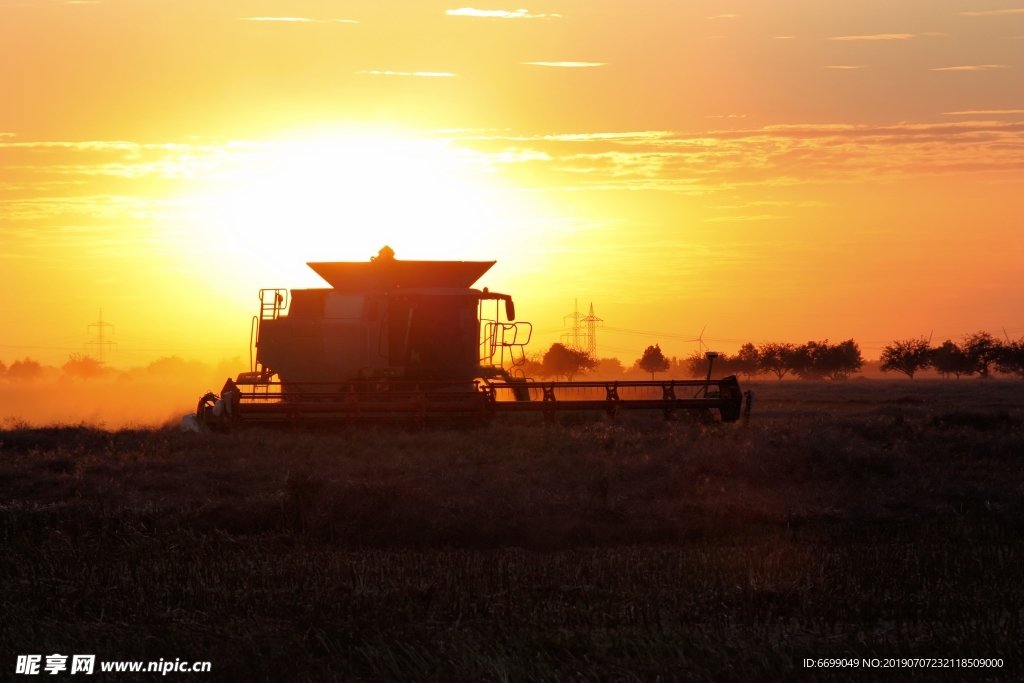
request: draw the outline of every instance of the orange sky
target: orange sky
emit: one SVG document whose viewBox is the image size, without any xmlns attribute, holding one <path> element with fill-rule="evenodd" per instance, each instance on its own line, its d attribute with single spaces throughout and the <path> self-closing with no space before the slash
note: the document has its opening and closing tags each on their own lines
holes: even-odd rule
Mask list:
<svg viewBox="0 0 1024 683">
<path fill-rule="evenodd" d="M 499 259 L 482 284 L 515 295 L 520 318 L 534 321 L 538 345 L 556 340 L 575 299 L 594 306 L 609 328 L 655 331 L 662 336 L 604 332 L 599 352 L 632 361 L 649 342 L 682 356 L 703 326 L 712 345 L 731 352 L 742 341 L 858 338 L 869 357 L 890 339 L 932 334 L 939 340 L 982 329 L 1024 336 L 1024 2 L 967 1 L 552 1 L 533 4 L 411 2 L 119 0 L 65 2 L 0 0 L 0 282 L 4 300 L 0 361 L 28 355 L 58 364 L 88 339 L 86 328 L 102 307 L 120 348 L 110 364 L 129 367 L 172 353 L 209 360 L 246 355 L 250 320 L 259 286 L 320 286 L 305 260 L 365 259 L 387 242 L 401 258 Z"/>
</svg>

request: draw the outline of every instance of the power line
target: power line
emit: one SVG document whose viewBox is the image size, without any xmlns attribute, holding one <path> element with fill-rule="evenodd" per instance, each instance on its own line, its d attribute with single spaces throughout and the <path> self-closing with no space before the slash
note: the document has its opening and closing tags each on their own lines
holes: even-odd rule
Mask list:
<svg viewBox="0 0 1024 683">
<path fill-rule="evenodd" d="M 612 327 L 604 327 L 605 330 L 612 333 L 651 337 L 672 339 L 690 342 L 697 342 L 701 340 L 701 335 L 694 336 L 672 333 L 641 330 Z M 702 338 L 714 341 L 745 343 L 750 339 L 707 337 Z"/>
<path fill-rule="evenodd" d="M 606 350 L 622 352 L 633 354 L 642 354 L 642 350 L 638 349 L 626 348 L 611 346 L 606 344 L 601 347 Z"/>
<path fill-rule="evenodd" d="M 43 350 L 62 350 L 73 351 L 78 350 L 79 347 L 67 347 L 49 346 L 27 345 L 18 345 L 0 344 L 0 348 L 22 349 Z"/>
</svg>

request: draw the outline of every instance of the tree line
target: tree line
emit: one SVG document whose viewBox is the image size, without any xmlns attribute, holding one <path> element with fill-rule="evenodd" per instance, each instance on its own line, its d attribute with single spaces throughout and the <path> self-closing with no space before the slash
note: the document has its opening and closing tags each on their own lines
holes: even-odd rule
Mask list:
<svg viewBox="0 0 1024 683">
<path fill-rule="evenodd" d="M 987 332 L 983 331 L 964 336 L 959 342 L 948 339 L 934 348 L 925 337 L 894 341 L 884 347 L 879 360 L 881 372 L 899 372 L 912 379 L 919 372 L 932 368 L 945 378 L 977 375 L 986 379 L 996 372 L 1024 379 L 1024 338 L 1004 341 Z M 745 343 L 735 355 L 719 353 L 712 364 L 716 375 L 773 376 L 779 380 L 789 375 L 803 379 L 845 380 L 862 369 L 866 362 L 856 341 L 852 339 L 836 343 L 825 340 L 798 344 L 778 342 Z M 705 354 L 696 351 L 683 359 L 664 355 L 658 344 L 648 346 L 631 368 L 627 368 L 616 358 L 597 359 L 579 350 L 555 342 L 544 352 L 531 355 L 521 369 L 527 377 L 572 380 L 581 375 L 596 370 L 606 375 L 621 375 L 633 370 L 650 374 L 653 380 L 659 372 L 702 379 L 708 373 L 709 361 Z M 61 368 L 66 375 L 86 379 L 102 377 L 111 372 L 102 362 L 84 354 L 72 353 Z M 44 369 L 38 361 L 26 357 L 7 366 L 0 360 L 0 378 L 15 381 L 31 381 L 42 377 Z M 183 374 L 189 364 L 177 357 L 167 357 L 153 362 L 146 369 L 149 374 Z"/>
<path fill-rule="evenodd" d="M 917 372 L 932 368 L 945 378 L 978 375 L 983 378 L 989 378 L 994 370 L 1005 375 L 1013 375 L 1024 379 L 1024 339 L 1002 341 L 985 331 L 965 336 L 960 343 L 948 340 L 933 348 L 927 339 L 921 338 L 895 341 L 885 347 L 880 358 L 882 372 L 900 372 L 912 379 Z"/>
<path fill-rule="evenodd" d="M 39 378 L 43 375 L 43 367 L 39 362 L 33 359 L 27 357 L 23 359 L 14 361 L 9 367 L 2 361 L 0 361 L 0 379 L 6 379 L 14 381 L 32 381 Z"/>
<path fill-rule="evenodd" d="M 781 343 L 745 344 L 735 356 L 720 352 L 715 359 L 713 367 L 716 375 L 738 374 L 752 377 L 770 372 L 780 379 L 790 373 L 805 379 L 842 379 L 859 370 L 865 363 L 857 342 L 851 339 L 840 343 L 831 343 L 827 340 L 798 345 Z M 612 374 L 622 374 L 628 371 L 617 359 L 595 359 L 584 352 L 555 342 L 547 351 L 530 357 L 522 368 L 524 375 L 546 379 L 564 379 L 571 381 L 577 376 L 601 367 L 610 369 Z M 649 374 L 653 380 L 658 373 L 670 372 L 697 378 L 706 377 L 709 361 L 704 353 L 695 352 L 686 358 L 666 357 L 658 344 L 647 347 L 631 368 Z"/>
<path fill-rule="evenodd" d="M 0 359 L 0 379 L 18 383 L 25 383 L 58 376 L 57 371 L 61 371 L 59 377 L 86 380 L 110 379 L 123 380 L 137 379 L 142 380 L 152 379 L 165 380 L 169 378 L 195 378 L 206 379 L 211 376 L 223 380 L 224 375 L 234 373 L 241 364 L 241 359 L 223 359 L 216 366 L 195 360 L 186 360 L 178 356 L 165 356 L 148 363 L 123 370 L 110 367 L 105 362 L 87 354 L 72 352 L 61 366 L 45 365 L 29 357 L 13 361 L 9 366 Z"/>
<path fill-rule="evenodd" d="M 964 336 L 961 341 L 947 340 L 934 348 L 926 338 L 893 341 L 884 347 L 879 360 L 881 372 L 899 372 L 911 378 L 920 371 L 933 369 L 945 378 L 977 375 L 986 379 L 995 372 L 1024 378 L 1024 338 L 1014 341 L 1003 341 L 985 331 Z M 843 380 L 860 371 L 866 363 L 858 344 L 853 338 L 836 343 L 825 340 L 797 344 L 781 342 L 745 343 L 736 354 L 718 353 L 713 362 L 715 376 L 740 375 L 750 378 L 768 376 L 781 380 L 788 376 L 812 380 Z M 620 375 L 632 371 L 650 373 L 652 380 L 659 372 L 695 378 L 706 378 L 710 362 L 706 355 L 696 351 L 686 358 L 666 357 L 658 344 L 648 346 L 630 369 L 614 358 L 595 359 L 580 351 L 556 342 L 546 351 L 530 356 L 522 369 L 526 376 L 544 379 L 564 379 L 571 381 L 576 377 L 596 370 L 600 375 Z"/>
<path fill-rule="evenodd" d="M 847 379 L 861 369 L 866 362 L 856 341 L 851 339 L 836 343 L 827 340 L 811 341 L 799 345 L 779 342 L 766 342 L 759 345 L 745 343 L 734 356 L 720 352 L 714 360 L 713 367 L 719 375 L 743 375 L 751 378 L 761 375 L 773 376 L 780 380 L 789 374 L 804 379 L 823 379 L 838 380 Z M 706 357 L 697 352 L 685 359 L 685 365 L 691 377 L 705 377 L 710 363 Z"/>
<path fill-rule="evenodd" d="M 86 354 L 78 353 L 71 353 L 67 361 L 61 366 L 61 370 L 68 376 L 90 379 L 100 377 L 112 372 L 103 362 Z M 30 382 L 42 378 L 46 371 L 40 362 L 29 357 L 14 361 L 9 367 L 4 362 L 0 360 L 0 379 L 5 379 L 17 382 Z"/>
</svg>

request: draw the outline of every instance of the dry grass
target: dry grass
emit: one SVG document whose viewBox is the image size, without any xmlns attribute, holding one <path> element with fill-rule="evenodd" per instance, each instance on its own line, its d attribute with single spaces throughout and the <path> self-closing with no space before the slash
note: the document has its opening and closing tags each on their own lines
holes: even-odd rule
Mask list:
<svg viewBox="0 0 1024 683">
<path fill-rule="evenodd" d="M 759 383 L 755 419 L 749 427 L 664 421 L 644 416 L 549 426 L 505 421 L 477 429 L 406 430 L 400 427 L 308 433 L 252 430 L 226 435 L 186 435 L 170 430 L 105 432 L 84 428 L 14 429 L 0 432 L 0 640 L 7 653 L 95 652 L 103 659 L 209 658 L 215 680 L 715 680 L 850 679 L 850 672 L 800 671 L 802 657 L 1003 657 L 1007 667 L 990 678 L 1008 680 L 1021 674 L 1021 616 L 1024 609 L 1024 385 L 1017 382 Z M 963 671 L 903 671 L 900 679 L 963 680 Z"/>
</svg>

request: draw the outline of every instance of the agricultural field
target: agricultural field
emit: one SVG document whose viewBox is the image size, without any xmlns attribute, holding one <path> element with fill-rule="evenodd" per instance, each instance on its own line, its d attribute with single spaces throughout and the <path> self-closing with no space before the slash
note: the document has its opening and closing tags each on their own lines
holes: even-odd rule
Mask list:
<svg viewBox="0 0 1024 683">
<path fill-rule="evenodd" d="M 94 652 L 99 660 L 153 660 L 182 657 L 213 662 L 210 674 L 169 674 L 172 679 L 218 681 L 498 681 L 1019 680 L 1024 671 L 1024 381 L 956 380 L 742 383 L 756 392 L 752 421 L 746 426 L 642 415 L 570 419 L 548 426 L 538 417 L 416 430 L 403 425 L 311 431 L 249 429 L 227 434 L 182 434 L 175 428 L 108 431 L 82 426 L 38 427 L 10 425 L 0 433 L 0 645 L 8 667 L 17 653 Z M 880 670 L 804 668 L 804 659 L 1001 659 L 1001 668 Z"/>
</svg>

